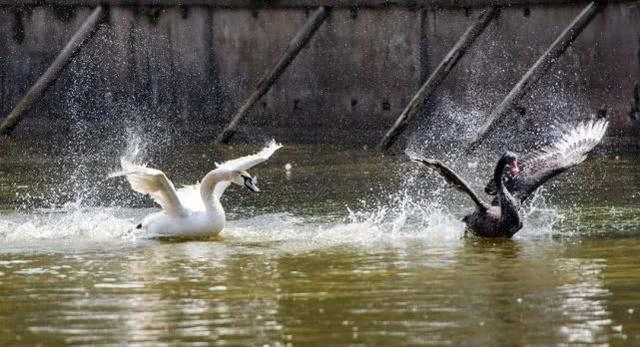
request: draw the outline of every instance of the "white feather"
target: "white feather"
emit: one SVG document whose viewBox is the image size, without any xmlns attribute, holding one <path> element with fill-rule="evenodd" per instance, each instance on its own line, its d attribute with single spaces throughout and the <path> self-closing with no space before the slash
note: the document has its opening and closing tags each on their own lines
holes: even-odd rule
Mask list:
<svg viewBox="0 0 640 347">
<path fill-rule="evenodd" d="M 283 145 L 275 142 L 275 140 L 271 140 L 262 150 L 255 154 L 227 161 L 220 164 L 216 164 L 218 169 L 223 170 L 234 171 L 238 171 L 247 170 L 254 166 L 267 160 Z"/>
<path fill-rule="evenodd" d="M 192 236 L 215 235 L 223 229 L 226 220 L 224 210 L 218 201 L 230 184 L 226 179 L 216 183 L 213 194 L 214 204 L 210 201 L 203 201 L 200 184 L 185 186 L 176 191 L 175 187 L 162 171 L 133 163 L 123 158 L 121 162 L 122 170 L 109 175 L 109 177 L 125 176 L 134 191 L 149 195 L 163 208 L 163 212 L 147 216 L 141 226 L 155 235 L 170 236 Z M 258 153 L 225 162 L 217 166 L 214 172 L 226 172 L 245 171 L 256 165 L 265 161 L 271 157 L 275 151 L 283 146 L 272 141 Z M 222 174 L 220 177 L 230 177 Z"/>
<path fill-rule="evenodd" d="M 176 193 L 182 204 L 187 210 L 194 211 L 205 211 L 206 209 L 205 205 L 201 197 L 200 188 L 200 183 L 192 185 L 188 185 L 178 188 Z M 226 189 L 230 186 L 231 182 L 221 182 L 216 185 L 213 195 L 214 195 L 214 199 L 220 199 Z"/>
<path fill-rule="evenodd" d="M 556 161 L 565 166 L 577 165 L 586 159 L 587 155 L 594 147 L 600 143 L 605 134 L 609 124 L 605 119 L 600 120 L 593 120 L 579 123 L 576 127 L 564 133 L 561 138 L 552 144 L 533 153 L 526 161 L 528 166 L 532 168 L 539 164 L 552 161 Z"/>
<path fill-rule="evenodd" d="M 177 195 L 173 184 L 162 171 L 141 165 L 135 164 L 124 158 L 121 158 L 121 164 L 122 170 L 121 172 L 109 175 L 109 177 L 125 176 L 134 191 L 141 193 L 150 195 L 163 209 L 167 215 L 175 217 L 183 217 L 187 215 L 187 212 L 182 205 L 180 200 Z"/>
</svg>

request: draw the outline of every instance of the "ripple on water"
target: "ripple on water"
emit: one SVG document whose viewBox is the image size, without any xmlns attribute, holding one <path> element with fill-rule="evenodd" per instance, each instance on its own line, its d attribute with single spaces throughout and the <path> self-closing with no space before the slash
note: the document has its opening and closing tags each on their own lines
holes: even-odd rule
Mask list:
<svg viewBox="0 0 640 347">
<path fill-rule="evenodd" d="M 96 288 L 107 289 L 138 289 L 143 288 L 145 287 L 144 283 L 97 283 L 93 286 Z"/>
</svg>

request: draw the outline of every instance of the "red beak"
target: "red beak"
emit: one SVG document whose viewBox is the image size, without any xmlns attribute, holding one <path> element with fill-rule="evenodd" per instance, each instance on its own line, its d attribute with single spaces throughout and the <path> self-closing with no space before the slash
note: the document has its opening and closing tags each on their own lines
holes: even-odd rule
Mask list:
<svg viewBox="0 0 640 347">
<path fill-rule="evenodd" d="M 518 164 L 518 161 L 516 160 L 514 160 L 511 165 L 511 171 L 513 176 L 517 175 L 521 172 L 520 171 Z"/>
</svg>

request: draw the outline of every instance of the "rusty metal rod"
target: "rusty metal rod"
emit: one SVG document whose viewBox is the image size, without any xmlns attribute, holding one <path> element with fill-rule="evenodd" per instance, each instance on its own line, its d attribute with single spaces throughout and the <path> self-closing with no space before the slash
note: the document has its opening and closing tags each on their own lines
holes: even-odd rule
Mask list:
<svg viewBox="0 0 640 347">
<path fill-rule="evenodd" d="M 70 40 L 45 72 L 26 93 L 11 112 L 0 125 L 0 135 L 10 135 L 21 120 L 25 117 L 25 113 L 30 109 L 37 100 L 39 100 L 46 91 L 57 79 L 75 54 L 95 31 L 98 25 L 102 19 L 105 11 L 103 6 L 97 6 Z"/>
<path fill-rule="evenodd" d="M 290 42 L 280 59 L 269 69 L 257 84 L 254 90 L 216 140 L 216 143 L 228 143 L 235 134 L 237 125 L 259 99 L 270 90 L 273 85 L 312 37 L 317 30 L 329 15 L 330 8 L 325 6 L 321 6 L 313 13 L 305 24 Z"/>
<path fill-rule="evenodd" d="M 403 111 L 394 124 L 388 131 L 382 140 L 377 146 L 379 150 L 386 151 L 392 146 L 423 107 L 426 99 L 429 98 L 456 65 L 469 48 L 485 29 L 500 9 L 496 6 L 488 8 L 482 12 L 474 23 L 470 25 L 457 42 L 431 74 L 427 80 L 421 87 Z"/>
<path fill-rule="evenodd" d="M 511 113 L 513 108 L 526 94 L 540 78 L 541 78 L 566 50 L 570 45 L 588 25 L 603 6 L 602 2 L 596 1 L 592 1 L 582 10 L 549 47 L 544 53 L 525 74 L 498 106 L 492 111 L 484 124 L 479 130 L 475 138 L 470 141 L 468 151 L 476 149 L 487 136 L 492 132 L 499 121 Z"/>
</svg>

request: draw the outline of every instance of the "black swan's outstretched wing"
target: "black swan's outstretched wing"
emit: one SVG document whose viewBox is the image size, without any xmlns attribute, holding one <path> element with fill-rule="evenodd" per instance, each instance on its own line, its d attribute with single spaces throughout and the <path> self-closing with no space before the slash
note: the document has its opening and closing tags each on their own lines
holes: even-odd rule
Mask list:
<svg viewBox="0 0 640 347">
<path fill-rule="evenodd" d="M 592 121 L 582 122 L 576 127 L 563 134 L 561 138 L 552 144 L 527 155 L 520 160 L 521 171 L 518 175 L 508 178 L 505 183 L 510 193 L 521 201 L 525 200 L 539 187 L 547 181 L 566 170 L 583 162 L 596 145 L 601 141 L 605 134 L 609 123 L 603 119 Z M 495 181 L 491 180 L 484 190 L 491 195 L 496 195 Z"/>
<path fill-rule="evenodd" d="M 418 162 L 436 171 L 451 185 L 458 190 L 467 194 L 474 202 L 479 210 L 483 211 L 489 208 L 488 204 L 480 199 L 475 192 L 471 189 L 467 183 L 452 170 L 439 160 L 426 159 L 422 158 L 413 158 L 412 156 L 411 160 Z"/>
</svg>

